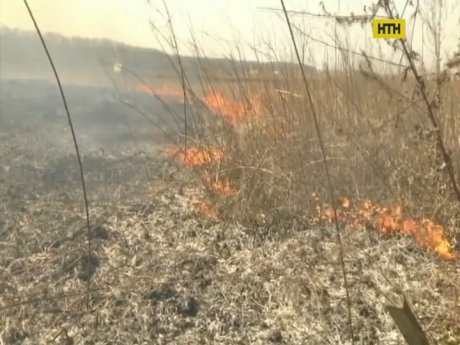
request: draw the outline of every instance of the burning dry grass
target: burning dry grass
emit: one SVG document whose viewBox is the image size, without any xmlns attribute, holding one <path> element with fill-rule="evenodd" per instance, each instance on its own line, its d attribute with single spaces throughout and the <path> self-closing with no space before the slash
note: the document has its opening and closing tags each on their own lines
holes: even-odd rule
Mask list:
<svg viewBox="0 0 460 345">
<path fill-rule="evenodd" d="M 343 198 L 342 208 L 338 210 L 337 217 L 340 222 L 352 229 L 362 230 L 370 226 L 376 229 L 380 233 L 386 235 L 391 235 L 399 233 L 411 236 L 423 248 L 430 250 L 444 259 L 449 260 L 458 258 L 458 253 L 453 253 L 453 246 L 448 239 L 444 227 L 429 219 L 424 219 L 417 221 L 411 218 L 403 216 L 402 208 L 398 206 L 393 209 L 379 206 L 369 201 L 365 201 L 359 206 L 351 207 L 351 202 L 349 198 Z M 331 223 L 335 218 L 333 209 L 324 206 L 317 206 L 317 210 L 319 217 L 314 220 L 317 221 L 321 218 Z"/>
<path fill-rule="evenodd" d="M 244 121 L 247 121 L 249 112 L 253 116 L 258 116 L 262 114 L 262 106 L 263 104 L 259 97 L 252 95 L 246 102 L 236 101 L 231 101 L 225 96 L 223 91 L 220 91 L 213 88 L 212 90 L 206 92 L 202 100 L 205 105 L 217 116 L 221 116 L 232 125 L 236 125 Z M 139 83 L 134 86 L 135 91 L 149 94 L 158 97 L 173 98 L 180 101 L 183 101 L 183 91 L 178 87 L 166 85 L 157 86 L 153 86 L 143 83 Z"/>
<path fill-rule="evenodd" d="M 233 124 L 237 124 L 248 120 L 248 114 L 251 114 L 257 116 L 261 114 L 262 107 L 262 103 L 258 98 L 254 97 L 249 98 L 248 102 L 235 101 L 231 101 L 224 97 L 223 92 L 213 91 L 207 94 L 204 99 L 205 104 L 214 112 L 224 117 L 229 123 Z"/>
<path fill-rule="evenodd" d="M 418 244 L 445 259 L 452 259 L 457 258 L 457 254 L 453 252 L 453 246 L 448 239 L 444 227 L 430 219 L 423 218 L 419 221 L 402 215 L 402 208 L 398 206 L 392 209 L 380 206 L 370 201 L 364 201 L 361 206 L 352 205 L 350 197 L 343 197 L 342 202 L 342 207 L 337 214 L 340 221 L 350 228 L 355 229 L 362 229 L 370 225 L 382 234 L 402 233 L 413 237 Z M 217 173 L 213 174 L 209 166 L 214 165 L 220 166 L 229 161 L 229 154 L 220 149 L 210 148 L 190 147 L 186 149 L 171 152 L 172 156 L 183 163 L 187 167 L 192 169 L 203 168 L 204 182 L 214 195 L 230 197 L 237 195 L 236 181 L 231 181 L 227 176 Z M 320 219 L 332 222 L 334 217 L 333 211 L 324 204 L 319 204 L 318 194 L 313 194 L 313 203 L 317 203 L 316 207 L 309 211 L 308 222 L 314 224 Z M 246 113 L 242 104 L 234 104 L 224 100 L 221 93 L 214 103 L 220 104 L 220 112 L 226 103 L 225 109 L 237 118 Z M 218 214 L 215 208 L 201 201 L 196 208 L 198 213 L 212 219 L 216 219 Z M 281 136 L 285 141 L 286 137 L 282 131 L 278 129 L 276 138 Z M 237 122 L 231 121 L 235 126 Z M 212 104 L 213 100 L 208 102 Z"/>
<path fill-rule="evenodd" d="M 212 163 L 218 163 L 222 161 L 225 157 L 221 149 L 213 148 L 204 148 L 192 147 L 185 149 L 179 149 L 173 153 L 174 158 L 181 162 L 190 168 L 197 168 L 204 167 Z"/>
<path fill-rule="evenodd" d="M 456 259 L 459 255 L 453 252 L 453 247 L 447 237 L 446 232 L 442 225 L 438 224 L 427 218 L 417 221 L 408 217 L 404 217 L 400 206 L 393 209 L 380 206 L 368 200 L 364 201 L 360 206 L 353 205 L 349 197 L 343 197 L 341 207 L 337 212 L 338 220 L 349 228 L 361 230 L 371 226 L 382 234 L 402 233 L 413 237 L 418 244 L 445 259 Z M 205 167 L 209 164 L 222 160 L 223 153 L 215 154 L 209 154 L 209 150 L 199 150 L 195 148 L 191 148 L 186 151 L 181 151 L 181 155 L 176 154 L 175 158 L 185 163 L 187 167 L 192 168 Z M 213 178 L 207 173 L 204 181 L 215 195 L 226 196 L 233 196 L 238 192 L 227 177 Z M 315 208 L 316 213 L 312 210 L 308 216 L 309 223 L 316 224 L 324 220 L 330 223 L 336 218 L 332 209 L 325 204 L 321 204 L 317 193 L 313 193 L 313 199 L 318 204 Z M 207 204 L 202 201 L 194 205 L 199 214 L 211 219 L 217 220 L 217 212 Z"/>
</svg>

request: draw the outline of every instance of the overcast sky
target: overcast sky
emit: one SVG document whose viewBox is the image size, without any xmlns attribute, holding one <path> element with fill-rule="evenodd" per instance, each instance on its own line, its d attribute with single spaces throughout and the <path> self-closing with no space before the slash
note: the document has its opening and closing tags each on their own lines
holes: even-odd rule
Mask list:
<svg viewBox="0 0 460 345">
<path fill-rule="evenodd" d="M 263 9 L 263 7 L 281 8 L 279 0 L 166 0 L 177 35 L 180 39 L 182 51 L 187 53 L 191 27 L 206 55 L 219 56 L 229 53 L 229 49 L 237 47 L 245 53 L 246 57 L 252 58 L 251 47 L 255 46 L 262 51 L 268 53 L 267 40 L 281 56 L 290 49 L 287 29 L 280 16 Z M 162 0 L 151 0 L 149 5 L 146 0 L 28 0 L 38 22 L 44 32 L 57 32 L 65 35 L 98 38 L 108 38 L 133 45 L 160 48 L 159 44 L 149 25 L 150 20 L 165 33 L 168 33 Z M 31 21 L 21 0 L 0 0 L 0 24 L 14 28 L 33 29 Z M 376 41 L 371 39 L 371 26 L 361 26 L 356 24 L 351 28 L 337 28 L 342 37 L 347 39 L 349 47 L 356 50 L 365 49 L 370 52 L 378 51 Z M 448 15 L 445 24 L 444 55 L 450 55 L 456 47 L 460 35 L 459 20 L 460 14 L 458 0 L 443 0 L 448 2 Z M 331 43 L 336 27 L 333 21 L 307 16 L 296 16 L 292 19 L 312 36 Z M 324 5 L 329 12 L 344 14 L 362 14 L 364 6 L 376 1 L 366 0 L 323 0 Z M 334 51 L 320 43 L 309 40 L 308 49 L 315 63 L 320 66 L 325 59 L 330 59 Z M 321 14 L 320 1 L 285 0 L 287 7 L 293 10 L 303 10 Z M 414 46 L 420 50 L 422 38 L 422 27 L 419 22 L 414 32 Z M 432 58 L 430 45 L 427 41 L 423 47 L 424 55 L 428 63 Z M 397 0 L 398 10 L 402 12 L 406 0 Z M 385 54 L 390 54 L 389 58 L 398 60 L 398 56 L 391 56 L 390 51 L 384 49 Z M 433 0 L 420 0 L 423 7 Z M 406 18 L 410 11 L 410 7 L 406 12 Z"/>
</svg>

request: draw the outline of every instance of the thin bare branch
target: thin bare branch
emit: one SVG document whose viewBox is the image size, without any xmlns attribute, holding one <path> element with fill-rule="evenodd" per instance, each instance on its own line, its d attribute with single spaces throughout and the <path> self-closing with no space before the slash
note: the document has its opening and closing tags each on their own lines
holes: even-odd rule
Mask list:
<svg viewBox="0 0 460 345">
<path fill-rule="evenodd" d="M 89 205 L 82 161 L 77 140 L 75 131 L 70 113 L 63 88 L 58 74 L 52 58 L 50 54 L 45 41 L 30 7 L 27 0 L 23 0 L 38 35 L 54 74 L 58 86 L 65 110 L 73 141 L 78 163 L 84 202 L 87 230 L 87 269 L 86 284 L 87 282 L 86 305 L 89 309 L 90 288 L 91 280 L 91 232 L 91 227 L 89 209 Z"/>
<path fill-rule="evenodd" d="M 313 119 L 321 151 L 324 169 L 327 181 L 330 200 L 334 215 L 334 222 L 336 230 L 336 234 L 339 247 L 339 256 L 346 294 L 349 329 L 352 344 L 354 344 L 354 336 L 351 306 L 351 301 L 344 257 L 344 251 L 341 236 L 341 229 L 338 221 L 337 208 L 335 200 L 334 191 L 327 161 L 327 155 L 323 139 L 311 93 L 309 84 L 299 52 L 292 27 L 287 10 L 285 5 L 284 0 L 280 0 L 283 10 L 296 56 L 301 73 Z"/>
</svg>

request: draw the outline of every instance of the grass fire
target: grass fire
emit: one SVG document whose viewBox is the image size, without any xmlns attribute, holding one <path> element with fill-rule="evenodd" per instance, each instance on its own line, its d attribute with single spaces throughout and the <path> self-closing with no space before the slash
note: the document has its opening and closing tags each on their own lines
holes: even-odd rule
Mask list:
<svg viewBox="0 0 460 345">
<path fill-rule="evenodd" d="M 26 1 L 5 1 L 0 20 L 0 333 L 0 345 L 51 344 L 214 344 L 333 345 L 383 344 L 460 345 L 460 47 L 457 29 L 460 5 L 456 0 L 399 1 L 394 0 L 332 1 L 256 0 L 208 1 L 125 1 L 97 1 L 47 0 L 48 8 L 30 8 Z M 383 26 L 406 31 L 405 39 L 373 37 Z M 19 29 L 30 15 L 30 32 Z M 51 25 L 44 23 L 51 18 L 60 18 Z"/>
<path fill-rule="evenodd" d="M 425 218 L 417 221 L 409 217 L 403 217 L 402 207 L 386 208 L 368 200 L 364 201 L 359 207 L 351 202 L 350 198 L 342 197 L 341 206 L 337 213 L 338 220 L 349 229 L 363 229 L 367 226 L 371 226 L 382 235 L 390 235 L 398 233 L 410 236 L 422 247 L 436 254 L 440 257 L 448 260 L 457 258 L 458 254 L 453 252 L 453 247 L 447 237 L 443 226 Z M 191 147 L 184 150 L 178 150 L 172 153 L 173 157 L 192 169 L 205 168 L 211 164 L 221 163 L 226 158 L 224 151 L 213 148 L 203 148 Z M 204 177 L 205 184 L 210 187 L 213 194 L 230 196 L 236 194 L 237 190 L 233 187 L 233 183 L 228 178 L 212 179 L 208 171 Z M 225 100 L 219 93 L 218 102 L 210 101 L 211 106 L 219 104 L 219 107 L 213 108 L 217 111 L 222 111 L 222 105 L 228 105 L 224 108 L 228 119 L 242 119 L 247 113 L 243 104 Z M 334 219 L 334 211 L 325 204 L 315 206 L 316 213 L 311 209 L 310 221 L 326 220 L 331 224 Z M 214 212 L 204 211 L 204 204 L 200 203 L 199 214 L 210 215 L 209 218 L 216 219 L 218 215 Z M 315 203 L 319 202 L 318 195 L 313 193 Z"/>
</svg>

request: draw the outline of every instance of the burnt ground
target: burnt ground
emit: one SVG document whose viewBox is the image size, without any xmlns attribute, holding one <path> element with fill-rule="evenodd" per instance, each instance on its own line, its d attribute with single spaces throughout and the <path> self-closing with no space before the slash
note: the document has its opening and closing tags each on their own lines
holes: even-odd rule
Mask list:
<svg viewBox="0 0 460 345">
<path fill-rule="evenodd" d="M 4 344 L 349 344 L 346 299 L 334 230 L 329 228 L 304 229 L 256 236 L 263 230 L 201 219 L 194 214 L 189 200 L 200 195 L 200 190 L 189 183 L 187 173 L 162 154 L 154 140 L 136 141 L 136 129 L 145 127 L 140 123 L 131 127 L 127 136 L 127 127 L 102 121 L 99 126 L 80 127 L 82 151 L 90 202 L 92 255 L 87 257 L 86 229 L 78 169 L 65 121 L 49 116 L 34 117 L 22 108 L 20 117 L 7 114 L 3 108 L 0 130 L 0 209 L 0 340 Z M 384 306 L 399 302 L 402 294 L 407 296 L 425 329 L 443 344 L 457 344 L 458 328 L 460 266 L 457 261 L 444 261 L 421 249 L 406 237 L 380 237 L 374 232 L 345 231 L 344 238 L 355 336 L 358 344 L 405 344 Z M 88 273 L 91 278 L 88 309 L 87 303 Z"/>
</svg>

